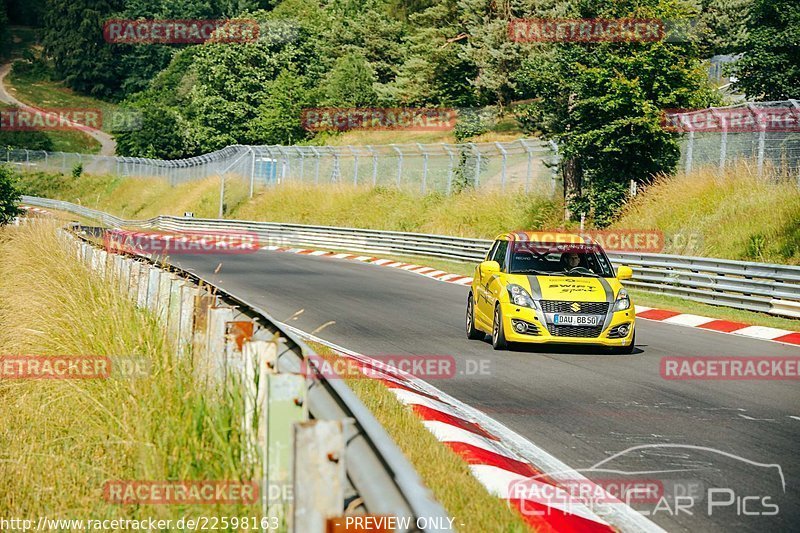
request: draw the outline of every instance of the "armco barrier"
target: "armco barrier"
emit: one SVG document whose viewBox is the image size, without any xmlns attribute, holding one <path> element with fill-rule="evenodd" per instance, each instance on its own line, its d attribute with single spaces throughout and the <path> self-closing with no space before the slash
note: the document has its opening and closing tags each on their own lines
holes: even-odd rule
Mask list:
<svg viewBox="0 0 800 533">
<path fill-rule="evenodd" d="M 633 269 L 634 277 L 625 284 L 641 289 L 680 297 L 699 302 L 796 318 L 800 318 L 800 267 L 795 266 L 651 253 L 632 253 L 610 252 L 609 257 L 617 265 L 627 265 Z M 62 201 L 25 196 L 22 203 L 70 212 L 115 227 L 149 228 L 167 231 L 246 231 L 257 235 L 262 245 L 314 247 L 377 254 L 381 253 L 433 257 L 463 261 L 477 262 L 483 259 L 492 241 L 429 234 L 294 224 L 166 216 L 140 221 L 129 221 L 92 209 Z"/>
<path fill-rule="evenodd" d="M 94 273 L 140 307 L 152 310 L 175 346 L 178 357 L 186 355 L 190 346 L 198 382 L 209 384 L 209 393 L 233 386 L 240 387 L 241 394 L 229 395 L 244 402 L 243 433 L 246 437 L 242 456 L 254 463 L 257 456 L 262 456 L 262 500 L 264 516 L 287 515 L 282 502 L 270 502 L 268 487 L 291 483 L 293 514 L 287 518 L 295 531 L 325 531 L 325 520 L 345 515 L 345 505 L 372 515 L 404 517 L 410 519 L 408 533 L 442 531 L 436 524 L 447 524 L 447 513 L 422 483 L 415 470 L 376 419 L 343 380 L 328 380 L 321 372 L 311 381 L 299 372 L 312 370 L 316 356 L 312 349 L 263 310 L 195 275 L 147 256 L 111 253 L 90 238 L 62 232 L 66 246 L 74 247 L 75 255 Z M 45 201 L 52 207 L 79 212 L 84 216 L 99 215 L 74 205 Z M 297 457 L 308 459 L 299 472 L 292 468 L 288 446 Z M 309 498 L 322 492 L 325 498 Z M 120 220 L 106 215 L 105 220 Z"/>
</svg>

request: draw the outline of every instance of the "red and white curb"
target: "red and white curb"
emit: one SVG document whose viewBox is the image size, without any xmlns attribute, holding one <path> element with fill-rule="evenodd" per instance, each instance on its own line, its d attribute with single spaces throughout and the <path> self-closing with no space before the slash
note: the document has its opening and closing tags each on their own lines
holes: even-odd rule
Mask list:
<svg viewBox="0 0 800 533">
<path fill-rule="evenodd" d="M 526 522 L 538 532 L 662 532 L 662 529 L 622 502 L 615 499 L 598 486 L 596 494 L 603 494 L 601 505 L 593 501 L 592 508 L 574 499 L 548 498 L 526 494 L 513 494 L 510 489 L 515 482 L 521 482 L 529 488 L 532 483 L 551 486 L 554 492 L 566 491 L 560 482 L 571 483 L 578 481 L 593 486 L 589 480 L 528 440 L 485 414 L 463 403 L 419 378 L 390 367 L 379 361 L 351 351 L 286 324 L 281 325 L 304 339 L 325 345 L 341 356 L 350 358 L 362 369 L 369 369 L 368 375 L 380 380 L 403 404 L 411 408 L 431 433 L 468 463 L 473 476 L 491 493 L 507 501 L 518 510 Z M 538 494 L 547 494 L 548 490 L 539 490 Z"/>
<path fill-rule="evenodd" d="M 742 336 L 756 339 L 773 341 L 793 345 L 800 345 L 800 332 L 762 326 L 755 326 L 737 322 L 666 310 L 636 305 L 636 318 L 656 321 L 676 325 Z"/>
<path fill-rule="evenodd" d="M 268 246 L 260 248 L 263 250 L 292 253 L 337 259 L 352 260 L 384 267 L 396 268 L 421 275 L 435 280 L 467 286 L 472 283 L 472 277 L 450 273 L 430 267 L 423 266 L 415 264 L 396 261 L 388 259 L 350 253 L 342 253 L 329 251 L 297 248 L 287 248 L 275 246 Z"/>
</svg>

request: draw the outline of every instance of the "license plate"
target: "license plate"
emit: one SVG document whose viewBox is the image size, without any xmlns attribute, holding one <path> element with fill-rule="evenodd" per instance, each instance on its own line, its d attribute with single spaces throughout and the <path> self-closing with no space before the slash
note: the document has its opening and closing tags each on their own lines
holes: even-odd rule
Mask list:
<svg viewBox="0 0 800 533">
<path fill-rule="evenodd" d="M 589 326 L 595 326 L 601 323 L 601 315 L 582 315 L 560 314 L 555 314 L 553 318 L 555 325 Z"/>
</svg>

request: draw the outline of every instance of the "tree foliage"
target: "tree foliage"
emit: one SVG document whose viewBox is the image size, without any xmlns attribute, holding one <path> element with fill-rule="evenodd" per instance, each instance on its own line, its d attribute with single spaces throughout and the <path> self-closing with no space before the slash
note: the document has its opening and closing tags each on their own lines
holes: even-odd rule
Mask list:
<svg viewBox="0 0 800 533">
<path fill-rule="evenodd" d="M 7 224 L 20 213 L 18 203 L 21 198 L 21 193 L 16 189 L 14 173 L 7 165 L 0 164 L 0 226 Z"/>
<path fill-rule="evenodd" d="M 777 100 L 796 98 L 800 95 L 800 4 L 794 0 L 753 0 L 747 24 L 748 33 L 737 50 L 743 54 L 741 59 L 734 64 L 734 72 L 738 79 L 736 86 L 750 98 L 756 99 Z"/>
<path fill-rule="evenodd" d="M 615 211 L 625 200 L 630 181 L 645 182 L 658 173 L 672 171 L 680 157 L 677 136 L 661 127 L 662 110 L 668 109 L 704 107 L 714 102 L 695 43 L 659 42 L 562 44 L 544 53 L 537 51 L 524 62 L 518 78 L 523 97 L 536 97 L 536 102 L 524 110 L 524 119 L 558 142 L 564 162 L 563 169 L 567 197 L 574 214 L 587 213 L 600 225 L 609 223 Z M 675 19 L 692 15 L 685 4 L 668 0 L 632 0 L 625 2 L 586 2 L 579 6 L 582 17 L 612 18 L 617 17 Z"/>
</svg>

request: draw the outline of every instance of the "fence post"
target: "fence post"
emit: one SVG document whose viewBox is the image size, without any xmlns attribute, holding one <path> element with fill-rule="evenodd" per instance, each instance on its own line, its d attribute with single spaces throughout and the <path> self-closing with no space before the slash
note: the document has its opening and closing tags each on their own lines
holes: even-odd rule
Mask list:
<svg viewBox="0 0 800 533">
<path fill-rule="evenodd" d="M 345 481 L 345 433 L 344 428 L 347 421 L 339 420 L 315 420 L 294 424 L 293 488 L 292 492 L 294 499 L 293 530 L 300 532 L 320 532 L 325 530 L 327 519 L 341 516 L 344 503 Z"/>
<path fill-rule="evenodd" d="M 449 145 L 443 144 L 444 150 L 447 152 L 449 160 L 448 165 L 447 186 L 446 193 L 449 196 L 452 192 L 452 185 L 454 169 L 454 155 L 452 150 Z"/>
<path fill-rule="evenodd" d="M 501 190 L 505 190 L 506 182 L 507 158 L 507 152 L 499 142 L 495 142 L 495 145 L 502 155 L 501 181 Z"/>
<path fill-rule="evenodd" d="M 422 194 L 425 194 L 427 186 L 428 162 L 429 155 L 421 143 L 417 143 L 417 146 L 423 156 L 423 173 L 421 186 L 421 190 Z"/>
<path fill-rule="evenodd" d="M 401 179 L 403 167 L 403 153 L 396 145 L 392 144 L 391 146 L 393 150 L 397 153 L 398 157 L 397 176 L 396 180 L 398 189 L 402 188 L 401 187 Z"/>
<path fill-rule="evenodd" d="M 378 158 L 377 153 L 371 145 L 367 145 L 366 147 L 372 155 L 372 178 L 373 186 L 377 185 Z"/>
<path fill-rule="evenodd" d="M 250 183 L 249 198 L 253 199 L 254 191 L 255 167 L 255 163 L 256 157 L 255 152 L 252 147 L 248 147 L 251 153 L 252 159 L 251 157 L 250 174 Z"/>
<path fill-rule="evenodd" d="M 474 143 L 468 143 L 468 145 L 473 151 L 476 155 L 476 160 L 474 170 L 474 174 L 473 187 L 476 188 L 478 187 L 480 179 L 480 172 L 481 154 L 479 150 Z"/>
<path fill-rule="evenodd" d="M 757 158 L 757 173 L 760 178 L 763 174 L 763 168 L 765 153 L 765 146 L 766 124 L 761 119 L 761 113 L 752 103 L 748 103 L 747 106 L 753 114 L 756 121 L 759 127 L 758 147 Z"/>
<path fill-rule="evenodd" d="M 189 284 L 186 284 L 181 287 L 180 298 L 180 309 L 178 343 L 178 355 L 181 357 L 188 355 L 192 342 L 192 334 L 194 325 L 195 309 L 196 302 L 200 293 L 199 289 Z"/>
<path fill-rule="evenodd" d="M 315 147 L 311 146 L 308 148 L 310 148 L 315 157 L 315 174 L 314 181 L 317 185 L 319 181 L 320 161 L 321 157 L 319 151 Z"/>
<path fill-rule="evenodd" d="M 693 158 L 693 153 L 695 133 L 694 130 L 690 130 L 688 134 L 688 141 L 686 149 L 684 170 L 685 174 L 689 174 L 692 170 Z"/>
</svg>

